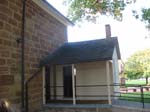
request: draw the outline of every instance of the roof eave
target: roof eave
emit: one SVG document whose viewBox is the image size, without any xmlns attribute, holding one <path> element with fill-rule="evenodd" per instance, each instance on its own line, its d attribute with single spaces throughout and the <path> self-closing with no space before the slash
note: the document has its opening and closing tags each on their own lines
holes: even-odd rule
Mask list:
<svg viewBox="0 0 150 112">
<path fill-rule="evenodd" d="M 112 60 L 112 57 L 106 57 L 108 58 L 100 59 L 91 59 L 87 60 L 73 61 L 65 62 L 59 63 L 61 62 L 55 62 L 49 63 L 47 64 L 53 65 L 61 65 L 72 64 L 83 63 L 92 62 L 101 61 L 105 61 Z M 43 66 L 46 65 L 46 64 L 43 64 Z"/>
<path fill-rule="evenodd" d="M 69 19 L 64 16 L 57 10 L 45 0 L 31 0 L 38 5 L 40 7 L 47 12 L 52 16 L 58 20 L 59 21 L 66 26 L 74 26 L 74 23 L 69 20 Z"/>
</svg>

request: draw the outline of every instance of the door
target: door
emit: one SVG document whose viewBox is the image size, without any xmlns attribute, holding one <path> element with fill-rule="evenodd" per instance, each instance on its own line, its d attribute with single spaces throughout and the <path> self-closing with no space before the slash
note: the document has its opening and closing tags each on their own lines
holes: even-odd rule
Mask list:
<svg viewBox="0 0 150 112">
<path fill-rule="evenodd" d="M 63 78 L 64 88 L 63 86 L 64 93 L 64 97 L 72 97 L 73 96 L 72 91 L 72 66 L 64 66 L 63 69 Z"/>
<path fill-rule="evenodd" d="M 47 104 L 49 102 L 51 98 L 49 97 L 51 97 L 50 90 L 50 66 L 45 66 L 45 82 L 44 86 L 45 90 L 45 98 Z"/>
</svg>

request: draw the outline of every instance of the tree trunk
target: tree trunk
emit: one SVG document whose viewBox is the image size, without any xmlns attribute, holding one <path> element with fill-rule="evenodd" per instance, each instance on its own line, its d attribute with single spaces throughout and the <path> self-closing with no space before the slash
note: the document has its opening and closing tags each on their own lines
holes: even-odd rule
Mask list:
<svg viewBox="0 0 150 112">
<path fill-rule="evenodd" d="M 148 85 L 148 77 L 146 77 L 146 85 Z"/>
</svg>

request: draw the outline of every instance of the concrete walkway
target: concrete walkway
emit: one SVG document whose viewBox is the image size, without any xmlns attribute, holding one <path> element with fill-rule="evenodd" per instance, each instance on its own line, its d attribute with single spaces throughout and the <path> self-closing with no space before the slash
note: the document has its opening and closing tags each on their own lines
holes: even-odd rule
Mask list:
<svg viewBox="0 0 150 112">
<path fill-rule="evenodd" d="M 139 108 L 143 108 L 143 104 L 140 102 L 134 102 L 121 100 L 112 100 L 112 104 L 115 105 L 121 106 L 132 107 Z M 146 109 L 150 109 L 150 103 L 144 103 L 144 108 Z"/>
<path fill-rule="evenodd" d="M 119 100 L 112 100 L 112 105 L 104 104 L 79 104 L 75 105 L 71 104 L 47 104 L 43 105 L 43 109 L 40 111 L 37 112 L 150 112 L 150 104 L 146 103 L 144 104 L 145 108 L 143 110 L 143 106 L 142 103 L 138 102 L 134 102 Z"/>
</svg>

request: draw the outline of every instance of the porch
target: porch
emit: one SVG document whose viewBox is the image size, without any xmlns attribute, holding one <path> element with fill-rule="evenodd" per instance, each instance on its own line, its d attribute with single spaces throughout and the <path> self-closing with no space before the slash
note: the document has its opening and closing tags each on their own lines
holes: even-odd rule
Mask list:
<svg viewBox="0 0 150 112">
<path fill-rule="evenodd" d="M 43 73 L 45 74 L 43 78 L 45 80 L 44 83 L 44 93 L 43 100 L 45 104 L 71 104 L 75 105 L 80 104 L 88 104 L 86 105 L 93 104 L 107 104 L 111 105 L 111 101 L 115 94 L 116 94 L 115 91 L 116 89 L 118 93 L 119 91 L 118 87 L 113 85 L 113 80 L 112 67 L 112 63 L 109 61 L 101 61 L 97 62 L 92 62 L 76 64 L 68 65 L 60 65 L 46 66 L 44 70 L 43 68 Z"/>
</svg>

